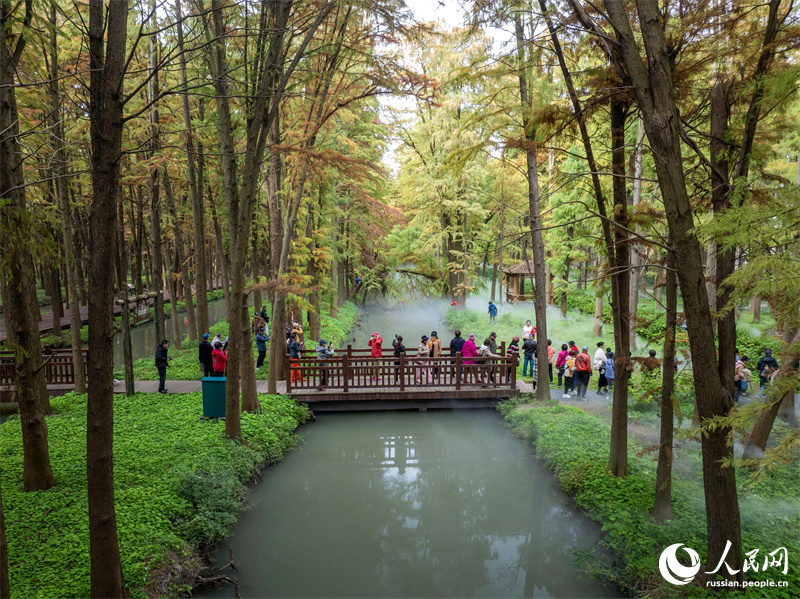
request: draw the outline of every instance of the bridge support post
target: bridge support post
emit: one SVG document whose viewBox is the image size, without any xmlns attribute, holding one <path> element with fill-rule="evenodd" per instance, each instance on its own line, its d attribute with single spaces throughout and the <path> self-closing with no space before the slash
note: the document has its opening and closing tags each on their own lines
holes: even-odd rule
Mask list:
<svg viewBox="0 0 800 599">
<path fill-rule="evenodd" d="M 456 352 L 455 371 L 454 376 L 455 374 L 455 385 L 456 391 L 461 391 L 461 382 L 462 378 L 461 377 L 461 352 Z"/>
<path fill-rule="evenodd" d="M 291 364 L 289 354 L 286 354 L 284 358 L 285 362 L 286 384 L 286 393 L 289 394 L 291 393 L 291 375 L 292 373 L 291 368 Z"/>
<path fill-rule="evenodd" d="M 399 375 L 400 373 L 400 391 L 403 392 L 405 391 L 405 355 L 400 356 Z"/>
<path fill-rule="evenodd" d="M 348 344 L 348 353 L 342 357 L 342 365 L 343 387 L 343 392 L 347 393 L 349 390 L 350 368 L 349 367 L 349 356 L 351 349 Z"/>
</svg>

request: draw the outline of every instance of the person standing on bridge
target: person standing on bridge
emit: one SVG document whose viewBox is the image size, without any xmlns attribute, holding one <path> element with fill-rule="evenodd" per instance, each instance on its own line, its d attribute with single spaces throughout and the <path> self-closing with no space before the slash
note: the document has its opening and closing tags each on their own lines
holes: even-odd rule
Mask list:
<svg viewBox="0 0 800 599">
<path fill-rule="evenodd" d="M 318 391 L 324 391 L 327 384 L 328 372 L 328 364 L 326 360 L 331 358 L 335 352 L 332 347 L 332 343 L 326 343 L 325 339 L 320 339 L 316 348 L 317 358 L 319 362 L 321 373 L 320 387 L 317 388 Z"/>
<path fill-rule="evenodd" d="M 300 370 L 299 361 L 301 357 L 301 352 L 303 348 L 303 344 L 299 341 L 299 337 L 296 332 L 292 331 L 290 338 L 290 341 L 288 345 L 291 365 L 290 364 L 291 376 L 290 378 L 292 383 L 299 382 L 303 380 Z"/>
<path fill-rule="evenodd" d="M 439 375 L 439 370 L 438 363 L 436 359 L 440 358 L 442 354 L 442 345 L 440 340 L 436 331 L 431 331 L 431 339 L 429 343 L 431 350 L 431 357 L 434 358 L 433 376 L 434 380 L 438 381 Z"/>
<path fill-rule="evenodd" d="M 378 332 L 373 332 L 368 342 L 371 349 L 371 357 L 376 358 L 382 358 L 382 343 L 383 339 Z M 378 364 L 377 371 L 373 373 L 371 380 L 374 381 L 380 378 L 375 376 L 380 372 L 380 364 Z"/>
<path fill-rule="evenodd" d="M 429 360 L 431 349 L 427 343 L 429 339 L 427 335 L 423 335 L 417 349 L 417 357 L 419 365 L 416 369 L 415 379 L 417 383 L 420 383 L 423 378 L 427 379 L 428 384 L 432 382 L 431 372 L 429 365 Z"/>
<path fill-rule="evenodd" d="M 475 343 L 476 338 L 475 334 L 470 334 L 467 341 L 462 345 L 462 363 L 464 366 L 464 378 L 465 382 L 469 382 L 470 379 L 473 379 L 480 383 L 482 383 L 481 375 L 478 371 L 478 367 L 473 359 L 478 357 L 477 347 Z"/>
<path fill-rule="evenodd" d="M 204 371 L 203 377 L 209 377 L 213 376 L 212 347 L 208 340 L 209 338 L 209 333 L 204 333 L 202 342 L 199 345 L 199 354 L 198 352 L 199 362 L 202 364 Z"/>
<path fill-rule="evenodd" d="M 394 358 L 406 357 L 406 349 L 403 343 L 403 338 L 401 335 L 397 335 L 393 344 L 394 348 Z M 401 376 L 405 377 L 405 372 L 401 373 L 399 367 L 401 363 L 400 361 L 394 361 L 395 369 L 395 383 L 397 384 L 399 381 L 399 377 Z"/>
<path fill-rule="evenodd" d="M 163 340 L 156 350 L 155 357 L 155 364 L 159 374 L 159 385 L 158 392 L 165 394 L 169 391 L 165 388 L 166 374 L 168 363 L 172 359 L 168 357 L 168 351 L 169 343 L 167 340 Z"/>
<path fill-rule="evenodd" d="M 450 348 L 451 355 L 454 359 L 456 357 L 457 353 L 461 353 L 464 345 L 466 341 L 461 337 L 461 331 L 456 329 L 455 333 L 455 337 L 451 341 L 449 346 Z M 463 373 L 464 371 L 462 366 L 460 373 L 453 371 L 453 375 L 454 377 L 458 376 L 463 379 Z"/>
</svg>

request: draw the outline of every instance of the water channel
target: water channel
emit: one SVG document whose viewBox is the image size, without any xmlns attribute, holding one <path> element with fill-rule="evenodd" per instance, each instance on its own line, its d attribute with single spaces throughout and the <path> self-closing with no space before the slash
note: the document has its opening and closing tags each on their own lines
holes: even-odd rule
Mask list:
<svg viewBox="0 0 800 599">
<path fill-rule="evenodd" d="M 134 361 L 144 357 L 153 357 L 157 343 L 155 336 L 155 327 L 152 320 L 131 328 L 131 340 L 133 357 Z M 226 317 L 225 301 L 220 299 L 209 302 L 209 323 L 213 325 Z M 114 335 L 114 345 L 113 352 L 115 369 L 124 367 L 124 360 L 122 340 L 122 334 Z M 171 340 L 174 348 L 172 322 L 170 316 L 170 307 L 167 303 L 165 307 L 166 315 L 166 333 L 165 338 Z M 185 322 L 186 313 L 179 313 L 178 316 L 181 339 L 185 339 L 188 334 L 188 326 Z M 252 308 L 253 299 L 252 293 L 249 297 L 249 304 Z M 151 315 L 155 310 L 151 309 Z"/>
<path fill-rule="evenodd" d="M 414 412 L 324 413 L 298 431 L 304 437 L 300 447 L 288 453 L 283 462 L 265 471 L 263 479 L 250 491 L 249 504 L 228 542 L 223 542 L 215 559 L 220 566 L 228 562 L 230 541 L 236 566 L 242 597 L 611 597 L 622 596 L 581 572 L 574 564 L 573 550 L 596 549 L 600 528 L 577 510 L 550 473 L 535 458 L 530 444 L 510 436 L 499 414 L 491 410 Z M 368 308 L 358 328 L 350 335 L 350 343 L 361 348 L 373 330 L 380 332 L 388 346 L 396 333 L 402 334 L 411 352 L 421 336 L 437 329 L 446 347 L 452 334 L 441 322 L 441 311 L 434 305 L 390 309 Z M 207 597 L 234 597 L 231 585 L 199 595 Z"/>
</svg>

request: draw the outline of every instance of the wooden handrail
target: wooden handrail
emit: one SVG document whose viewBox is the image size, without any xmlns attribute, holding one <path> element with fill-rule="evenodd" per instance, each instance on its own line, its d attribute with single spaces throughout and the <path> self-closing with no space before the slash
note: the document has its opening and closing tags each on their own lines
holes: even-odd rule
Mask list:
<svg viewBox="0 0 800 599">
<path fill-rule="evenodd" d="M 427 357 L 407 356 L 392 357 L 350 356 L 346 352 L 340 356 L 333 356 L 320 361 L 315 358 L 301 358 L 291 361 L 287 356 L 287 393 L 320 388 L 323 369 L 327 371 L 326 388 L 341 389 L 346 392 L 362 389 L 382 389 L 393 387 L 402 392 L 418 388 L 434 389 L 441 387 L 459 390 L 479 386 L 516 387 L 516 365 L 511 357 L 504 356 L 484 359 L 472 357 L 467 364 L 459 352 L 456 356 Z M 437 375 L 436 381 L 430 377 L 435 368 Z M 292 382 L 292 372 L 296 381 Z"/>
</svg>

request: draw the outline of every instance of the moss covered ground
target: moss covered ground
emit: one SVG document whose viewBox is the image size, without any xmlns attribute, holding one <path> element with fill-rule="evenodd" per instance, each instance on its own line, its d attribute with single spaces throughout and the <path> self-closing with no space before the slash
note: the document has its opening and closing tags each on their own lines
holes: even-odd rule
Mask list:
<svg viewBox="0 0 800 599">
<path fill-rule="evenodd" d="M 224 439 L 224 421 L 202 419 L 201 394 L 157 394 L 115 395 L 114 406 L 114 455 L 116 511 L 124 577 L 131 596 L 175 595 L 190 588 L 191 563 L 197 563 L 198 550 L 222 539 L 236 522 L 247 483 L 266 464 L 275 463 L 296 443 L 295 430 L 310 414 L 288 397 L 260 395 L 262 414 L 242 414 L 242 439 L 238 443 Z M 10 568 L 12 597 L 89 597 L 89 561 L 86 462 L 86 396 L 73 394 L 52 399 L 54 414 L 47 418 L 51 464 L 57 485 L 46 492 L 22 492 L 22 448 L 20 420 L 15 416 L 0 426 L 0 459 L 2 463 L 2 487 Z"/>
</svg>

